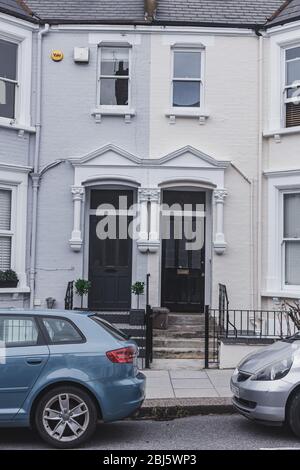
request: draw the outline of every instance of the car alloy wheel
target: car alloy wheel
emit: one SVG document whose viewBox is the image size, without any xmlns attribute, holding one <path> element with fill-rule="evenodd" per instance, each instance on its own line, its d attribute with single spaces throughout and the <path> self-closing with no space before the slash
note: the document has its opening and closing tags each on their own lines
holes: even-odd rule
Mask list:
<svg viewBox="0 0 300 470">
<path fill-rule="evenodd" d="M 52 438 L 62 442 L 68 442 L 77 439 L 83 435 L 87 428 L 89 423 L 89 411 L 84 401 L 76 395 L 66 393 L 64 394 L 55 395 L 45 406 L 43 414 L 43 424 L 46 431 Z"/>
<path fill-rule="evenodd" d="M 58 387 L 46 393 L 41 399 L 37 406 L 35 419 L 37 431 L 44 440 L 54 446 L 60 448 L 73 448 L 78 446 L 91 437 L 95 430 L 98 418 L 98 412 L 94 402 L 89 393 L 75 386 L 58 386 Z"/>
</svg>

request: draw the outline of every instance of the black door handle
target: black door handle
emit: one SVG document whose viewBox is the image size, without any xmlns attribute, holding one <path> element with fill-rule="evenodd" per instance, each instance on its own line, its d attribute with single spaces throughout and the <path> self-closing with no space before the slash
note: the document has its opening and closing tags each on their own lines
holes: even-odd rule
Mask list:
<svg viewBox="0 0 300 470">
<path fill-rule="evenodd" d="M 42 359 L 41 358 L 37 358 L 35 359 L 34 358 L 26 360 L 27 364 L 32 365 L 38 365 L 42 363 Z"/>
</svg>

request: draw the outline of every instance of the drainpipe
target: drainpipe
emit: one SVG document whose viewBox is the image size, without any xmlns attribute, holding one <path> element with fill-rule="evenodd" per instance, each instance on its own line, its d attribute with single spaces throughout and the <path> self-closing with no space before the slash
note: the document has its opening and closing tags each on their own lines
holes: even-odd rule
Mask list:
<svg viewBox="0 0 300 470">
<path fill-rule="evenodd" d="M 263 148 L 263 35 L 257 31 L 258 38 L 259 58 L 259 65 L 258 78 L 259 82 L 258 87 L 258 104 L 259 108 L 258 125 L 258 143 L 257 184 L 257 309 L 261 309 L 261 299 L 262 277 L 262 190 Z"/>
<path fill-rule="evenodd" d="M 38 196 L 39 180 L 40 180 L 39 169 L 40 148 L 41 132 L 41 100 L 42 78 L 42 37 L 47 34 L 49 30 L 49 24 L 45 24 L 44 28 L 38 32 L 38 38 L 37 64 L 36 107 L 36 128 L 35 145 L 34 156 L 33 173 L 31 174 L 33 195 L 32 198 L 32 227 L 31 234 L 30 257 L 30 270 L 29 274 L 30 294 L 30 308 L 34 307 L 35 286 L 36 256 L 37 222 Z"/>
</svg>

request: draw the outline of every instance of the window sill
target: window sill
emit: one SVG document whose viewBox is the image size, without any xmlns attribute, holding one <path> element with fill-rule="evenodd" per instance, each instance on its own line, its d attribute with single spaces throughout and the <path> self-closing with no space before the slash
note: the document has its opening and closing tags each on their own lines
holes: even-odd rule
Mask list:
<svg viewBox="0 0 300 470">
<path fill-rule="evenodd" d="M 199 120 L 199 124 L 203 125 L 209 117 L 209 114 L 197 108 L 172 108 L 165 112 L 165 116 L 170 118 L 170 124 L 175 124 L 176 122 L 176 118 L 178 117 L 189 118 L 195 118 Z"/>
<path fill-rule="evenodd" d="M 124 117 L 125 124 L 126 123 L 131 123 L 131 121 L 132 117 L 136 115 L 136 113 L 134 109 L 126 107 L 120 106 L 114 106 L 110 107 L 101 107 L 95 108 L 91 110 L 91 115 L 94 116 L 96 124 L 97 123 L 101 123 L 102 116 L 119 116 Z"/>
<path fill-rule="evenodd" d="M 300 133 L 300 126 L 294 126 L 296 127 L 283 128 L 279 128 L 281 129 L 267 131 L 263 132 L 263 137 L 267 138 L 272 137 L 274 137 L 274 140 L 279 143 L 281 142 L 281 136 L 284 135 L 289 135 L 293 134 Z"/>
<path fill-rule="evenodd" d="M 16 287 L 14 288 L 0 288 L 0 294 L 13 293 L 11 294 L 20 293 L 30 293 L 30 288 L 28 287 Z"/>
<path fill-rule="evenodd" d="M 4 127 L 5 128 L 14 130 L 19 131 L 19 135 L 21 135 L 25 132 L 31 133 L 35 133 L 36 132 L 36 128 L 32 126 L 30 126 L 19 124 L 11 120 L 3 118 L 0 117 L 0 127 Z"/>
<path fill-rule="evenodd" d="M 272 292 L 270 291 L 264 291 L 261 293 L 262 297 L 281 298 L 287 298 L 300 299 L 300 293 L 299 288 L 297 292 L 296 290 L 290 291 L 284 290 Z"/>
</svg>

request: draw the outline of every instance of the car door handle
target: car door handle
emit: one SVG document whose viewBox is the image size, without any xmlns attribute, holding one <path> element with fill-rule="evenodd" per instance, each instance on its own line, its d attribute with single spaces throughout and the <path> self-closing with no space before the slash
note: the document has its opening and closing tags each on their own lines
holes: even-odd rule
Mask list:
<svg viewBox="0 0 300 470">
<path fill-rule="evenodd" d="M 41 358 L 31 358 L 26 360 L 27 364 L 32 365 L 38 365 L 42 363 L 43 359 Z"/>
</svg>

